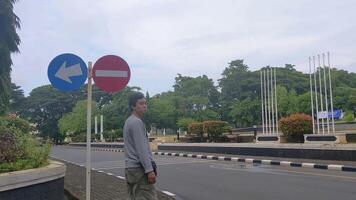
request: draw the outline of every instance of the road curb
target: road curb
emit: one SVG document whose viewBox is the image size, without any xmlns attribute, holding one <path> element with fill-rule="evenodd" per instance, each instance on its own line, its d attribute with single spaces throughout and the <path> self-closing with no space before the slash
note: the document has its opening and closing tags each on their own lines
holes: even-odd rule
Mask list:
<svg viewBox="0 0 356 200">
<path fill-rule="evenodd" d="M 286 161 L 268 160 L 264 160 L 248 158 L 242 158 L 226 156 L 205 155 L 197 154 L 178 153 L 170 152 L 153 152 L 154 155 L 172 156 L 181 157 L 187 157 L 192 158 L 212 160 L 223 161 L 239 162 L 252 163 L 268 165 L 276 165 L 288 167 L 307 168 L 319 169 L 324 170 L 329 170 L 349 172 L 356 172 L 356 167 L 352 166 L 341 165 L 329 164 L 307 163 L 302 163 Z M 121 149 L 113 149 L 93 148 L 94 151 L 102 151 L 121 152 L 125 152 Z"/>
<path fill-rule="evenodd" d="M 268 160 L 264 160 L 248 158 L 228 157 L 223 156 L 205 155 L 189 154 L 183 153 L 161 152 L 153 152 L 154 155 L 179 156 L 177 157 L 189 157 L 203 159 L 213 160 L 224 161 L 239 162 L 252 163 L 270 165 L 276 165 L 290 167 L 311 168 L 317 169 L 330 170 L 342 171 L 351 172 L 356 172 L 356 167 L 350 166 L 341 165 L 329 164 L 306 163 L 301 163 L 286 161 Z"/>
</svg>

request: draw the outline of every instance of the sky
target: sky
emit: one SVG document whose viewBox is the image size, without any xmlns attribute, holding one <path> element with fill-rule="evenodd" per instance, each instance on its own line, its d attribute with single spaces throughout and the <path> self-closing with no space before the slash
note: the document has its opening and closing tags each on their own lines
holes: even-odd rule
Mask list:
<svg viewBox="0 0 356 200">
<path fill-rule="evenodd" d="M 64 53 L 73 53 L 81 57 L 86 62 L 94 62 L 104 55 L 119 55 L 129 64 L 131 71 L 131 79 L 128 85 L 141 87 L 143 92 L 148 91 L 151 95 L 173 90 L 174 78 L 179 74 L 196 77 L 204 74 L 213 79 L 216 86 L 223 71 L 230 61 L 242 58 L 252 72 L 268 65 L 282 67 L 287 63 L 294 64 L 298 71 L 309 72 L 308 57 L 330 51 L 332 66 L 351 72 L 356 72 L 356 0 L 270 0 L 266 1 L 254 0 L 102 0 L 20 0 L 15 5 L 14 10 L 21 20 L 21 28 L 18 32 L 21 39 L 20 53 L 12 54 L 12 81 L 23 88 L 26 96 L 35 88 L 50 83 L 47 76 L 47 68 L 53 58 Z"/>
</svg>

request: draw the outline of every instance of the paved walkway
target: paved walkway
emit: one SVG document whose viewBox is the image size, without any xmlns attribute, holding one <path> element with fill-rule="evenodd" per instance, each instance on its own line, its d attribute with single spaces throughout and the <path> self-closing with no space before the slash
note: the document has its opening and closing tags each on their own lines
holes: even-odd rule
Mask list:
<svg viewBox="0 0 356 200">
<path fill-rule="evenodd" d="M 115 176 L 91 170 L 91 200 L 127 200 L 128 196 L 126 188 L 126 181 Z M 64 162 L 67 166 L 65 178 L 65 184 L 64 186 L 67 191 L 80 200 L 85 200 L 85 168 L 80 166 Z M 159 193 L 159 200 L 173 200 L 174 198 L 168 196 L 162 193 Z M 58 160 L 62 163 L 64 161 Z"/>
</svg>

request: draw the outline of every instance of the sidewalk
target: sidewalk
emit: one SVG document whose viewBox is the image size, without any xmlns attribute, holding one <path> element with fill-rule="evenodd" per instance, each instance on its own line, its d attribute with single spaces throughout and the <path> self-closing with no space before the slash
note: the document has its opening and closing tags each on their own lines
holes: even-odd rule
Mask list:
<svg viewBox="0 0 356 200">
<path fill-rule="evenodd" d="M 127 200 L 128 196 L 126 188 L 126 181 L 113 176 L 91 170 L 91 200 Z M 59 160 L 57 161 L 64 162 L 67 166 L 67 168 L 64 182 L 64 186 L 65 190 L 75 197 L 80 200 L 85 200 L 85 168 Z M 174 200 L 174 198 L 168 196 L 160 192 L 158 194 L 160 200 Z"/>
</svg>

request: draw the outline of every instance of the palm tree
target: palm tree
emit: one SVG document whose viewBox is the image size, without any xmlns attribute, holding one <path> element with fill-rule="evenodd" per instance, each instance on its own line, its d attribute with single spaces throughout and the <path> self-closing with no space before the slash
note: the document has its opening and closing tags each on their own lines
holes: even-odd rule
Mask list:
<svg viewBox="0 0 356 200">
<path fill-rule="evenodd" d="M 16 30 L 20 28 L 20 19 L 16 15 L 13 10 L 13 6 L 16 0 L 1 0 L 0 3 L 0 115 L 5 113 L 9 107 L 9 103 L 11 87 L 11 79 L 10 75 L 12 63 L 11 57 L 11 53 L 17 52 L 19 51 L 18 46 L 20 43 L 20 39 L 16 31 Z"/>
</svg>

